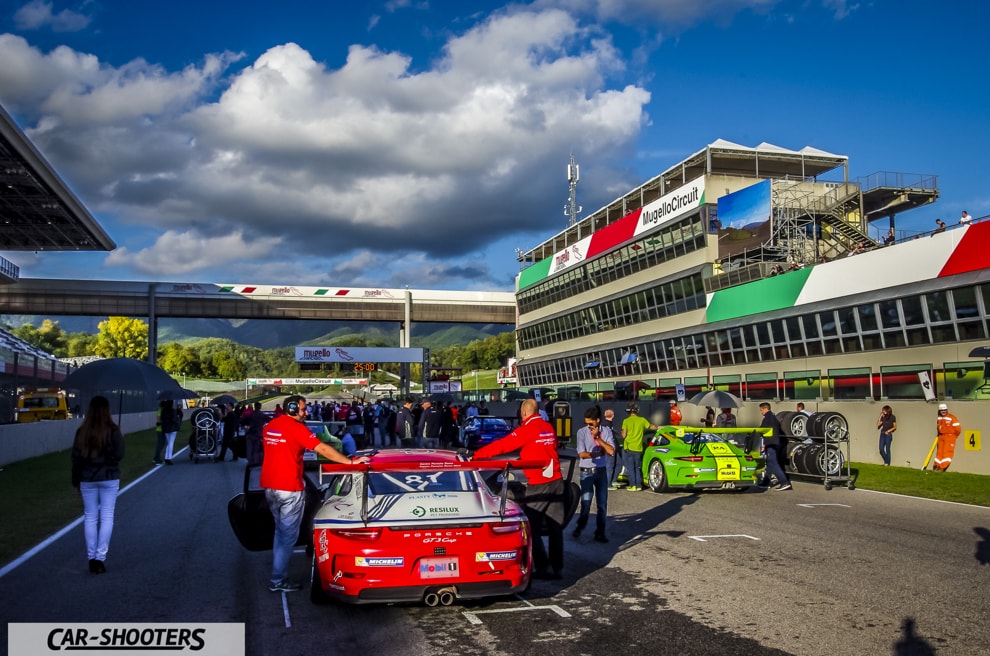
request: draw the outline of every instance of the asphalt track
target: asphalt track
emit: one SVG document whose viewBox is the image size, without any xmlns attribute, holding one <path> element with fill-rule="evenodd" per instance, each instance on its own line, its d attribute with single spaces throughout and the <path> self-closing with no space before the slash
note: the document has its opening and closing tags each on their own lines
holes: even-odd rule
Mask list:
<svg viewBox="0 0 990 656">
<path fill-rule="evenodd" d="M 589 531 L 577 541 L 567 535 L 564 581 L 535 581 L 526 595 L 436 608 L 421 606 L 313 606 L 306 591 L 284 594 L 267 591 L 270 554 L 245 552 L 234 539 L 226 518 L 226 501 L 242 487 L 243 465 L 190 462 L 183 451 L 173 467 L 161 467 L 120 495 L 106 574 L 94 576 L 87 571 L 81 524 L 73 527 L 0 578 L 0 611 L 7 653 L 7 622 L 244 622 L 248 655 L 342 654 L 407 655 L 516 654 L 737 655 L 990 654 L 990 628 L 986 622 L 990 576 L 990 509 L 839 488 L 827 491 L 819 484 L 798 481 L 791 492 L 703 493 L 611 492 L 609 545 L 593 542 Z M 292 564 L 295 577 L 308 579 L 309 561 L 300 551 Z"/>
</svg>

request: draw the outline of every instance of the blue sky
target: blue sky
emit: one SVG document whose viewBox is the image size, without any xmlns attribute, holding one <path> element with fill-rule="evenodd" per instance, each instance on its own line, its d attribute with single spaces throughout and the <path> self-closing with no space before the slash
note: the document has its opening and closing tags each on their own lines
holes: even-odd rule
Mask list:
<svg viewBox="0 0 990 656">
<path fill-rule="evenodd" d="M 577 195 L 586 215 L 719 138 L 751 147 L 765 141 L 787 148 L 813 147 L 849 156 L 851 179 L 884 171 L 938 175 L 940 201 L 897 218 L 899 230 L 929 230 L 937 217 L 953 224 L 963 209 L 978 217 L 990 214 L 987 56 L 983 44 L 990 11 L 987 3 L 940 3 L 899 0 L 543 0 L 516 4 L 456 0 L 256 3 L 228 0 L 141 2 L 114 0 L 0 0 L 0 101 L 117 243 L 114 253 L 3 253 L 29 277 L 43 277 L 510 291 L 518 266 L 514 249 L 527 250 L 565 227 L 566 167 L 571 150 L 582 169 Z"/>
</svg>

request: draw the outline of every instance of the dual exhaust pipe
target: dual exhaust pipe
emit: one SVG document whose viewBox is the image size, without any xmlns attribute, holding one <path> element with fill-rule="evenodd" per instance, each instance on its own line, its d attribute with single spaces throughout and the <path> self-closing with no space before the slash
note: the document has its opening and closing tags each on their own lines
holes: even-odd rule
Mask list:
<svg viewBox="0 0 990 656">
<path fill-rule="evenodd" d="M 427 591 L 424 597 L 424 603 L 430 607 L 435 607 L 439 605 L 446 606 L 450 606 L 456 598 L 456 588 L 452 587 L 448 587 Z"/>
</svg>

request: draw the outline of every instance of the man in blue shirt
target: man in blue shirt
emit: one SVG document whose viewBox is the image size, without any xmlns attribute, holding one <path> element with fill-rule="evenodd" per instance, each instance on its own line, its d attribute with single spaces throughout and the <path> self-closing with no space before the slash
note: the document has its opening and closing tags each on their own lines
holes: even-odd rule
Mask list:
<svg viewBox="0 0 990 656">
<path fill-rule="evenodd" d="M 609 483 L 608 462 L 615 452 L 615 443 L 611 428 L 601 425 L 601 410 L 597 405 L 586 409 L 584 420 L 585 425 L 577 431 L 577 449 L 580 459 L 581 511 L 572 537 L 577 538 L 588 522 L 593 495 L 597 503 L 595 540 L 604 543 L 608 542 L 605 532 L 605 526 L 607 510 L 607 495 Z"/>
</svg>

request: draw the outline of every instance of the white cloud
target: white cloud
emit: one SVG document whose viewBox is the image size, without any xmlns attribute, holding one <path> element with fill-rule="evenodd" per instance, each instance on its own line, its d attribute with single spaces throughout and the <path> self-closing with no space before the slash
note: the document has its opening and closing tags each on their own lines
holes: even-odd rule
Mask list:
<svg viewBox="0 0 990 656">
<path fill-rule="evenodd" d="M 135 251 L 121 247 L 108 254 L 105 263 L 109 266 L 128 266 L 141 273 L 156 277 L 162 275 L 180 275 L 199 269 L 224 266 L 228 263 L 270 258 L 283 241 L 277 238 L 266 238 L 247 242 L 241 232 L 209 238 L 190 232 L 179 233 L 169 230 L 160 236 L 151 247 Z"/>
<path fill-rule="evenodd" d="M 403 257 L 423 258 L 408 267 L 429 276 L 456 274 L 478 279 L 491 274 L 469 261 L 488 243 L 507 234 L 544 235 L 561 224 L 559 207 L 567 191 L 562 168 L 573 149 L 598 190 L 612 188 L 626 175 L 621 156 L 630 151 L 644 122 L 649 93 L 636 85 L 611 87 L 608 80 L 622 74 L 622 60 L 605 34 L 582 26 L 564 11 L 498 13 L 449 41 L 431 68 L 412 72 L 407 54 L 353 45 L 343 66 L 330 69 L 293 42 L 273 47 L 241 70 L 233 70 L 238 54 L 210 55 L 199 65 L 172 72 L 138 59 L 118 68 L 65 47 L 43 54 L 19 37 L 0 35 L 0 59 L 16 63 L 0 70 L 0 90 L 7 104 L 33 118 L 27 134 L 59 166 L 91 210 L 113 216 L 122 233 L 141 228 L 160 235 L 154 246 L 136 251 L 125 243 L 106 263 L 132 266 L 149 275 L 170 275 L 224 262 L 241 246 L 278 243 L 288 233 L 312 236 L 290 243 L 297 256 L 341 255 L 369 251 L 383 257 L 368 273 L 381 279 Z M 255 267 L 284 254 L 260 249 L 253 254 Z M 456 263 L 446 270 L 433 263 L 452 258 Z"/>
<path fill-rule="evenodd" d="M 18 9 L 14 15 L 15 26 L 20 30 L 39 30 L 49 25 L 54 32 L 75 32 L 83 30 L 88 27 L 91 21 L 90 17 L 67 9 L 62 10 L 56 14 L 52 13 L 52 3 L 41 0 L 33 0 Z"/>
</svg>

